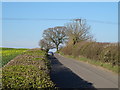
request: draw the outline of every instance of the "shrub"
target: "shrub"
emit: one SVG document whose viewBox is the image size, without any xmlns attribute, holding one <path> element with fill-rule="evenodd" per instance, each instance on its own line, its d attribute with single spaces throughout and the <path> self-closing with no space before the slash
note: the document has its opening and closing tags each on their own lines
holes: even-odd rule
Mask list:
<svg viewBox="0 0 120 90">
<path fill-rule="evenodd" d="M 72 55 L 73 47 L 73 45 L 71 44 L 65 47 L 63 47 L 65 48 L 60 50 L 66 55 Z"/>
<path fill-rule="evenodd" d="M 114 46 L 110 45 L 105 47 L 104 48 L 99 56 L 101 60 L 101 61 L 111 63 L 114 67 L 114 65 L 118 65 L 118 46 Z"/>
<path fill-rule="evenodd" d="M 93 60 L 97 60 L 108 63 L 112 64 L 113 66 L 118 65 L 118 47 L 117 43 L 107 43 L 91 42 L 80 42 L 74 45 L 75 46 L 71 45 L 68 45 L 65 47 L 61 49 L 61 52 L 65 54 L 66 55 L 71 55 L 75 57 L 83 56 Z"/>
<path fill-rule="evenodd" d="M 46 56 L 46 52 L 42 51 L 38 49 L 31 49 L 33 50 L 29 50 L 18 56 L 11 61 L 6 65 L 3 68 L 2 73 L 3 71 L 2 78 L 2 87 L 3 89 L 10 88 L 16 88 L 14 89 L 21 88 L 50 88 L 55 86 L 53 82 L 50 79 L 49 71 L 50 63 L 47 59 Z"/>
<path fill-rule="evenodd" d="M 41 70 L 38 68 L 34 66 L 30 65 L 22 66 L 24 65 L 16 65 L 12 66 L 9 66 L 3 69 L 2 82 L 3 83 L 2 86 L 4 89 L 7 88 L 45 88 L 52 87 L 54 86 L 52 82 L 51 80 L 50 82 L 50 77 L 42 70 Z"/>
</svg>

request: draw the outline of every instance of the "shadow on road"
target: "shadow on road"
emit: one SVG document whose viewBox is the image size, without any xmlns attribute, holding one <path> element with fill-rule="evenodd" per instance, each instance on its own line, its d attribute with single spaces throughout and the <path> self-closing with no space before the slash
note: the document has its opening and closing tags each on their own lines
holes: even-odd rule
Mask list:
<svg viewBox="0 0 120 90">
<path fill-rule="evenodd" d="M 93 90 L 94 86 L 93 88 L 92 83 L 86 81 L 81 78 L 74 73 L 68 68 L 63 65 L 63 64 L 59 62 L 57 58 L 53 56 L 49 56 L 49 61 L 50 59 L 52 68 L 51 70 L 51 77 L 52 81 L 56 84 L 56 87 L 63 88 L 92 88 Z"/>
</svg>

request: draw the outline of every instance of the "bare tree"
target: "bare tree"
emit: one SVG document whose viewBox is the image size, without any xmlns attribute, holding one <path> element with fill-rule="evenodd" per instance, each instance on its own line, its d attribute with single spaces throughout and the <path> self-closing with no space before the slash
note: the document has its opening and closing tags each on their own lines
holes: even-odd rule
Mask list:
<svg viewBox="0 0 120 90">
<path fill-rule="evenodd" d="M 55 47 L 56 45 L 57 52 L 59 48 L 60 43 L 61 44 L 65 42 L 64 41 L 68 38 L 66 38 L 66 32 L 65 34 L 66 27 L 60 26 L 58 26 L 53 28 L 49 28 L 46 30 L 44 30 L 43 37 L 46 38 L 47 38 L 47 40 L 51 41 L 53 43 L 54 43 Z"/>
<path fill-rule="evenodd" d="M 79 42 L 80 41 L 92 40 L 92 36 L 89 31 L 90 29 L 90 25 L 89 27 L 86 23 L 86 20 L 79 19 L 75 19 L 72 23 L 68 23 L 66 26 L 67 31 L 66 29 L 67 32 L 66 32 L 69 38 L 69 42 L 72 42 L 73 44 L 73 45 Z"/>
<path fill-rule="evenodd" d="M 54 47 L 54 46 L 50 41 L 45 38 L 41 40 L 40 39 L 39 46 L 42 48 L 40 49 L 44 49 L 47 53 L 49 50 L 49 49 L 53 49 Z"/>
</svg>

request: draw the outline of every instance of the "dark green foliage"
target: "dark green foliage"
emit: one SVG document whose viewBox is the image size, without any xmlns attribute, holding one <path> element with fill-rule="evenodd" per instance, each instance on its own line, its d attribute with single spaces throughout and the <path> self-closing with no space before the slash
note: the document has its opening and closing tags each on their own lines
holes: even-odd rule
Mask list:
<svg viewBox="0 0 120 90">
<path fill-rule="evenodd" d="M 50 80 L 49 71 L 50 64 L 48 60 L 46 59 L 46 55 L 45 51 L 42 51 L 38 49 L 31 49 L 33 50 L 28 50 L 28 51 L 23 53 L 23 54 L 18 56 L 11 61 L 4 67 L 3 68 L 2 73 L 3 71 L 2 78 L 2 88 L 4 89 L 9 88 L 13 88 L 17 89 L 21 88 L 25 89 L 23 88 L 50 88 L 54 87 L 54 85 L 52 81 Z"/>
</svg>

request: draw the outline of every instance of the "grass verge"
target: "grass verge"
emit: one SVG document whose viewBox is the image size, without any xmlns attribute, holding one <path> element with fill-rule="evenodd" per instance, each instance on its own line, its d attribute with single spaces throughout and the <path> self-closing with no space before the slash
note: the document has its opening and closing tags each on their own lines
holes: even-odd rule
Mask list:
<svg viewBox="0 0 120 90">
<path fill-rule="evenodd" d="M 73 59 L 78 60 L 89 63 L 93 65 L 102 67 L 115 73 L 118 73 L 118 68 L 120 67 L 116 66 L 113 66 L 109 63 L 105 63 L 100 61 L 92 60 L 82 56 L 76 57 L 69 55 L 64 55 L 62 52 L 58 53 L 68 58 L 72 58 Z"/>
</svg>

